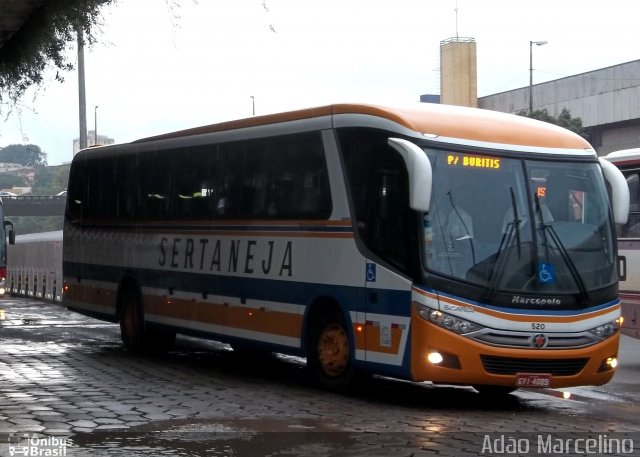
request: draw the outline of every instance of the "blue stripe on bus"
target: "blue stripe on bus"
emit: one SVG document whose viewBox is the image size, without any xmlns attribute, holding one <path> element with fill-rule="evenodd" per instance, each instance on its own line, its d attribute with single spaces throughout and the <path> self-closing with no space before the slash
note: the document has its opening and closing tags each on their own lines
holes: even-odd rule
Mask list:
<svg viewBox="0 0 640 457">
<path fill-rule="evenodd" d="M 152 287 L 167 290 L 171 289 L 191 293 L 238 297 L 247 299 L 309 305 L 309 300 L 324 296 L 335 298 L 348 311 L 365 311 L 366 294 L 376 294 L 375 299 L 370 299 L 367 305 L 367 312 L 372 313 L 396 315 L 407 317 L 411 315 L 411 296 L 409 290 L 368 289 L 362 287 L 260 278 L 238 277 L 212 274 L 142 269 L 136 269 L 132 275 L 140 287 Z M 64 275 L 68 278 L 89 278 L 98 281 L 118 283 L 126 272 L 126 268 L 88 264 L 64 262 Z"/>
</svg>

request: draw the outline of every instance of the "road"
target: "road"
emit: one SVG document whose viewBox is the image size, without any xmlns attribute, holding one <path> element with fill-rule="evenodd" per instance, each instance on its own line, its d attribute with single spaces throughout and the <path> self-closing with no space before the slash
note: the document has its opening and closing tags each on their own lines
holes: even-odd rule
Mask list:
<svg viewBox="0 0 640 457">
<path fill-rule="evenodd" d="M 220 344 L 179 336 L 175 350 L 163 356 L 137 357 L 127 353 L 120 342 L 118 326 L 74 314 L 58 304 L 38 302 L 21 298 L 6 298 L 0 304 L 0 455 L 145 456 L 386 456 L 577 455 L 640 455 L 640 341 L 623 336 L 620 355 L 621 365 L 612 382 L 604 386 L 573 388 L 568 399 L 559 390 L 521 390 L 498 401 L 483 397 L 470 388 L 409 383 L 376 377 L 346 396 L 318 390 L 310 384 L 303 360 L 280 356 L 257 358 L 237 354 Z"/>
</svg>

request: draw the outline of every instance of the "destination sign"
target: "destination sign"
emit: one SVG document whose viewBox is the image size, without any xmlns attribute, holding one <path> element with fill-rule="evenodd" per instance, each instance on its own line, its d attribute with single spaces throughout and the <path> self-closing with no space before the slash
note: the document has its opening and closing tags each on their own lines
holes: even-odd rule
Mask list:
<svg viewBox="0 0 640 457">
<path fill-rule="evenodd" d="M 501 159 L 483 156 L 474 156 L 463 154 L 447 154 L 447 165 L 450 166 L 461 167 L 478 168 L 499 169 L 501 165 Z"/>
</svg>

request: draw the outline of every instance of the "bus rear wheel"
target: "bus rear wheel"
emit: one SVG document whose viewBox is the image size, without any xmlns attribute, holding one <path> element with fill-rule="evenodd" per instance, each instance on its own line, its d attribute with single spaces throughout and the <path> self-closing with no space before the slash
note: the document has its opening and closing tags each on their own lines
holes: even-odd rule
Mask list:
<svg viewBox="0 0 640 457">
<path fill-rule="evenodd" d="M 121 301 L 122 310 L 120 321 L 121 338 L 127 350 L 135 354 L 152 353 L 160 353 L 168 351 L 174 344 L 176 335 L 175 332 L 153 327 L 145 324 L 144 319 L 144 313 L 142 301 L 136 291 L 131 287 L 127 287 L 123 293 Z"/>
<path fill-rule="evenodd" d="M 307 362 L 309 370 L 315 381 L 319 383 L 321 387 L 335 391 L 345 391 L 352 384 L 354 377 L 354 366 L 348 333 L 342 320 L 336 316 L 322 316 L 311 327 L 310 343 L 307 355 Z"/>
<path fill-rule="evenodd" d="M 144 327 L 141 303 L 135 291 L 128 286 L 124 291 L 121 299 L 122 313 L 121 311 L 120 324 L 121 338 L 126 348 L 133 353 L 139 353 L 143 352 L 143 339 Z"/>
</svg>

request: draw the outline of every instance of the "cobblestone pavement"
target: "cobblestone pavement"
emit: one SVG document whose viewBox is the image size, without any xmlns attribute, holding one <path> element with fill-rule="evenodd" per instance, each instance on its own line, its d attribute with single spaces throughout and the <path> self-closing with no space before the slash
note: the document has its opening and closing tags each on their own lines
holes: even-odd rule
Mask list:
<svg viewBox="0 0 640 457">
<path fill-rule="evenodd" d="M 634 372 L 620 369 L 620 381 L 596 388 L 572 389 L 569 400 L 556 390 L 519 391 L 499 401 L 486 399 L 469 388 L 411 383 L 375 378 L 348 395 L 337 395 L 312 388 L 302 360 L 278 356 L 259 359 L 235 354 L 223 345 L 179 336 L 176 349 L 164 356 L 142 358 L 128 354 L 121 345 L 117 326 L 73 314 L 57 304 L 11 298 L 1 301 L 0 337 L 0 455 L 64 455 L 91 456 L 148 455 L 275 456 L 396 456 L 536 455 L 540 454 L 587 455 L 583 447 L 592 444 L 598 455 L 640 455 L 640 396 Z M 623 341 L 634 345 L 636 340 Z"/>
</svg>

